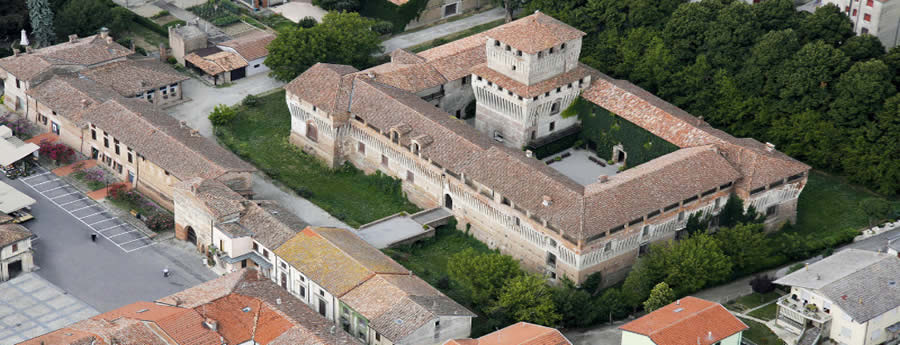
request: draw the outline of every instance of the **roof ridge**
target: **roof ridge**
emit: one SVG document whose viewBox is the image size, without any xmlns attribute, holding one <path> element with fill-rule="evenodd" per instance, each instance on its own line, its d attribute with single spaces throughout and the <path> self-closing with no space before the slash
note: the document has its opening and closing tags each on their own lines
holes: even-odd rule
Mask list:
<svg viewBox="0 0 900 345">
<path fill-rule="evenodd" d="M 716 306 L 720 306 L 720 304 L 710 302 L 712 303 L 703 308 L 692 313 L 684 315 L 686 316 L 679 319 L 675 322 L 671 323 L 667 326 L 656 329 L 652 332 L 648 332 L 648 336 L 656 334 L 660 332 L 683 322 L 694 317 L 703 312 L 707 311 L 707 310 Z M 707 302 L 709 302 L 698 298 L 696 299 Z"/>
</svg>

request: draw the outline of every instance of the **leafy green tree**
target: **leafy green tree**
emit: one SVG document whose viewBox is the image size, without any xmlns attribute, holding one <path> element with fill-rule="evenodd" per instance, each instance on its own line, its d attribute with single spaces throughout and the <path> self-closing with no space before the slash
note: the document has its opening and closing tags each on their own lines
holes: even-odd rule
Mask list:
<svg viewBox="0 0 900 345">
<path fill-rule="evenodd" d="M 623 300 L 624 298 L 622 290 L 615 288 L 611 288 L 606 290 L 597 300 L 598 301 L 594 304 L 598 306 L 599 319 L 607 320 L 609 322 L 626 316 L 628 312 L 628 307 Z"/>
<path fill-rule="evenodd" d="M 704 34 L 703 52 L 707 55 L 712 66 L 725 69 L 732 72 L 738 70 L 746 56 L 746 47 L 751 46 L 763 33 L 750 5 L 740 1 L 736 1 L 719 11 L 714 21 L 710 23 Z"/>
<path fill-rule="evenodd" d="M 732 271 L 732 264 L 727 256 L 723 252 L 718 243 L 714 238 L 706 234 L 699 234 L 676 243 L 672 242 L 660 252 L 666 264 L 664 281 L 680 296 L 688 295 L 712 284 L 724 281 L 729 277 Z"/>
<path fill-rule="evenodd" d="M 695 114 L 706 114 L 711 112 L 716 100 L 715 98 L 716 94 L 714 79 L 717 71 L 709 62 L 705 55 L 699 55 L 694 63 L 678 72 L 673 75 L 670 83 L 665 84 L 660 90 L 660 94 L 670 100 L 676 105 L 686 109 Z"/>
<path fill-rule="evenodd" d="M 799 12 L 795 9 L 793 0 L 767 0 L 753 5 L 752 9 L 757 20 L 760 24 L 761 29 L 766 32 L 782 30 L 795 27 L 800 18 Z"/>
<path fill-rule="evenodd" d="M 730 228 L 721 228 L 713 235 L 722 251 L 729 259 L 733 265 L 733 269 L 736 275 L 748 273 L 756 272 L 764 260 L 772 254 L 771 246 L 761 224 L 739 224 Z"/>
<path fill-rule="evenodd" d="M 776 86 L 779 91 L 780 102 L 782 111 L 789 113 L 794 113 L 809 109 L 818 109 L 828 103 L 832 97 L 830 85 L 849 67 L 849 59 L 841 51 L 823 41 L 819 40 L 805 45 L 790 59 L 786 61 L 779 69 L 783 72 L 776 79 Z"/>
<path fill-rule="evenodd" d="M 50 45 L 54 42 L 53 13 L 47 0 L 27 0 L 32 31 L 32 37 L 33 45 L 37 47 L 45 47 Z"/>
<path fill-rule="evenodd" d="M 665 278 L 666 272 L 666 256 L 668 244 L 659 243 L 651 244 L 651 248 L 649 254 L 639 259 L 629 272 L 623 284 L 621 293 L 622 303 L 636 310 L 649 296 L 650 292 L 654 286 Z"/>
<path fill-rule="evenodd" d="M 360 0 L 313 0 L 313 4 L 322 8 L 328 11 L 335 11 L 339 12 L 343 11 L 352 12 L 358 12 L 360 8 Z"/>
<path fill-rule="evenodd" d="M 55 19 L 57 38 L 64 39 L 71 34 L 76 34 L 83 37 L 96 34 L 103 27 L 110 29 L 113 36 L 127 30 L 133 19 L 134 14 L 125 8 L 118 6 L 110 0 L 69 0 L 59 12 Z"/>
<path fill-rule="evenodd" d="M 774 120 L 771 127 L 768 131 L 768 137 L 773 138 L 779 145 L 780 150 L 787 154 L 800 159 L 804 159 L 820 167 L 838 168 L 842 158 L 841 146 L 844 141 L 843 137 L 846 133 L 818 110 L 806 110 L 800 113 L 788 116 L 783 116 Z"/>
<path fill-rule="evenodd" d="M 24 1 L 0 1 L 0 37 L 18 37 L 22 29 L 27 29 L 28 21 L 28 11 Z M 0 46 L 0 51 L 7 47 Z"/>
<path fill-rule="evenodd" d="M 900 88 L 900 46 L 897 46 L 890 49 L 886 55 L 882 59 L 887 66 L 890 70 L 890 74 L 894 76 L 892 81 L 896 87 Z"/>
<path fill-rule="evenodd" d="M 886 200 L 882 198 L 870 197 L 860 201 L 859 206 L 862 211 L 867 215 L 870 227 L 872 226 L 882 219 L 888 216 L 891 211 L 891 204 Z"/>
<path fill-rule="evenodd" d="M 224 126 L 229 124 L 233 121 L 237 114 L 235 110 L 229 106 L 222 104 L 220 104 L 215 106 L 213 110 L 208 117 L 208 118 L 214 126 Z"/>
<path fill-rule="evenodd" d="M 643 304 L 644 308 L 644 311 L 648 313 L 672 303 L 676 298 L 674 291 L 664 282 L 659 282 L 651 291 L 649 297 Z"/>
<path fill-rule="evenodd" d="M 778 87 L 775 83 L 776 77 L 783 73 L 779 67 L 786 61 L 792 58 L 795 53 L 801 48 L 800 39 L 796 31 L 792 29 L 772 31 L 766 33 L 750 48 L 749 55 L 744 65 L 744 70 L 740 71 L 737 78 L 741 83 L 741 89 L 756 95 L 762 94 L 770 97 L 778 94 Z"/>
<path fill-rule="evenodd" d="M 502 310 L 517 322 L 528 322 L 548 326 L 555 326 L 561 321 L 562 317 L 557 311 L 553 298 L 553 290 L 542 277 L 532 274 L 522 274 L 506 280 L 495 304 L 488 309 L 491 311 Z"/>
<path fill-rule="evenodd" d="M 362 17 L 357 13 L 339 12 L 330 12 L 324 16 L 322 23 L 311 28 L 295 27 L 284 29 L 268 47 L 269 54 L 264 63 L 272 69 L 271 75 L 276 79 L 283 81 L 289 81 L 316 63 L 320 62 L 352 65 L 360 69 L 368 67 L 374 61 L 372 56 L 381 50 L 379 34 L 370 28 L 377 22 L 370 19 Z"/>
<path fill-rule="evenodd" d="M 886 51 L 881 41 L 875 36 L 867 34 L 862 34 L 864 35 L 853 36 L 848 39 L 840 46 L 840 50 L 854 62 L 865 61 L 872 59 L 880 59 L 885 55 Z"/>
<path fill-rule="evenodd" d="M 505 22 L 511 22 L 513 19 L 514 12 L 523 6 L 526 2 L 526 0 L 492 0 L 495 4 L 504 8 L 505 10 Z"/>
<path fill-rule="evenodd" d="M 553 298 L 557 311 L 562 317 L 562 326 L 567 328 L 576 327 L 585 327 L 594 324 L 598 316 L 598 310 L 594 305 L 591 294 L 585 290 L 577 289 L 571 281 L 567 279 L 563 279 L 562 283 L 557 287 L 554 288 Z"/>
<path fill-rule="evenodd" d="M 678 7 L 667 22 L 663 31 L 664 37 L 674 55 L 683 65 L 694 61 L 704 41 L 704 34 L 707 32 L 709 24 L 714 21 L 715 15 L 714 11 L 700 3 L 685 3 Z"/>
<path fill-rule="evenodd" d="M 818 7 L 812 15 L 805 16 L 800 22 L 798 28 L 803 37 L 806 42 L 812 42 L 818 40 L 822 40 L 827 44 L 834 46 L 838 46 L 846 40 L 854 35 L 851 22 L 847 16 L 843 14 L 840 8 L 833 4 L 828 4 L 824 6 Z"/>
<path fill-rule="evenodd" d="M 452 256 L 447 266 L 449 277 L 460 285 L 470 295 L 474 305 L 489 305 L 498 298 L 507 281 L 523 274 L 516 260 L 511 257 L 497 253 L 478 253 L 473 249 L 469 248 Z"/>
<path fill-rule="evenodd" d="M 719 220 L 717 224 L 721 227 L 732 227 L 741 223 L 756 223 L 762 221 L 755 209 L 751 205 L 745 212 L 743 200 L 735 194 L 732 193 L 729 197 L 722 209 L 718 215 Z"/>
<path fill-rule="evenodd" d="M 891 82 L 892 77 L 887 66 L 880 60 L 856 62 L 849 70 L 841 75 L 834 88 L 834 98 L 828 114 L 838 125 L 850 128 L 859 128 L 875 118 L 876 113 L 881 111 L 884 101 L 898 92 Z"/>
</svg>

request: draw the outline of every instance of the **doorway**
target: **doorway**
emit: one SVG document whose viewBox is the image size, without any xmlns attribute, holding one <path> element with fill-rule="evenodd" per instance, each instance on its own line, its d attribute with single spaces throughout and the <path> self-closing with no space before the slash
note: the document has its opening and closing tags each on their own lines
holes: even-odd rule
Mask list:
<svg viewBox="0 0 900 345">
<path fill-rule="evenodd" d="M 97 160 L 99 156 L 99 150 L 95 148 L 91 148 L 91 158 Z"/>
<path fill-rule="evenodd" d="M 327 317 L 327 305 L 325 301 L 321 299 L 319 299 L 318 310 L 319 314 L 320 314 L 325 317 Z"/>
<path fill-rule="evenodd" d="M 453 202 L 452 198 L 449 194 L 445 194 L 444 206 L 447 208 L 452 210 L 453 208 Z"/>
<path fill-rule="evenodd" d="M 13 262 L 8 264 L 9 279 L 13 279 L 21 273 L 22 273 L 23 269 L 22 261 L 20 260 Z"/>
<path fill-rule="evenodd" d="M 187 238 L 186 236 L 187 241 L 188 241 L 195 245 L 197 244 L 197 239 L 196 234 L 192 227 L 188 226 L 187 229 Z"/>
<path fill-rule="evenodd" d="M 51 132 L 54 134 L 59 135 L 60 133 L 59 125 L 56 122 L 52 122 L 51 120 Z"/>
<path fill-rule="evenodd" d="M 287 284 L 287 277 L 286 273 L 282 272 L 281 275 L 281 286 L 286 290 L 288 289 Z"/>
</svg>

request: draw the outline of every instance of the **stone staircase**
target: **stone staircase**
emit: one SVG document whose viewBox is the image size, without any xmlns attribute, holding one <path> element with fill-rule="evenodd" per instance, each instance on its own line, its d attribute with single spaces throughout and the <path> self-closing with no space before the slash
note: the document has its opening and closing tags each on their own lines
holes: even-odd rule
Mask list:
<svg viewBox="0 0 900 345">
<path fill-rule="evenodd" d="M 814 327 L 806 328 L 797 343 L 797 345 L 815 345 L 820 339 L 821 333 L 821 329 Z"/>
</svg>

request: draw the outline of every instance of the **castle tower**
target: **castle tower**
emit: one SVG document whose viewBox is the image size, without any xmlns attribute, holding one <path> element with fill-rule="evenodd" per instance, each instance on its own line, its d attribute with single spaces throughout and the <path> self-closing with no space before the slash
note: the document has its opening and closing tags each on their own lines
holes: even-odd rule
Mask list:
<svg viewBox="0 0 900 345">
<path fill-rule="evenodd" d="M 472 85 L 477 100 L 475 128 L 510 147 L 519 148 L 528 144 L 551 140 L 578 123 L 576 117 L 564 118 L 560 115 L 591 82 L 590 70 L 578 63 L 584 33 L 549 16 L 536 11 L 536 13 L 488 32 L 485 45 L 487 62 L 473 67 Z"/>
</svg>

